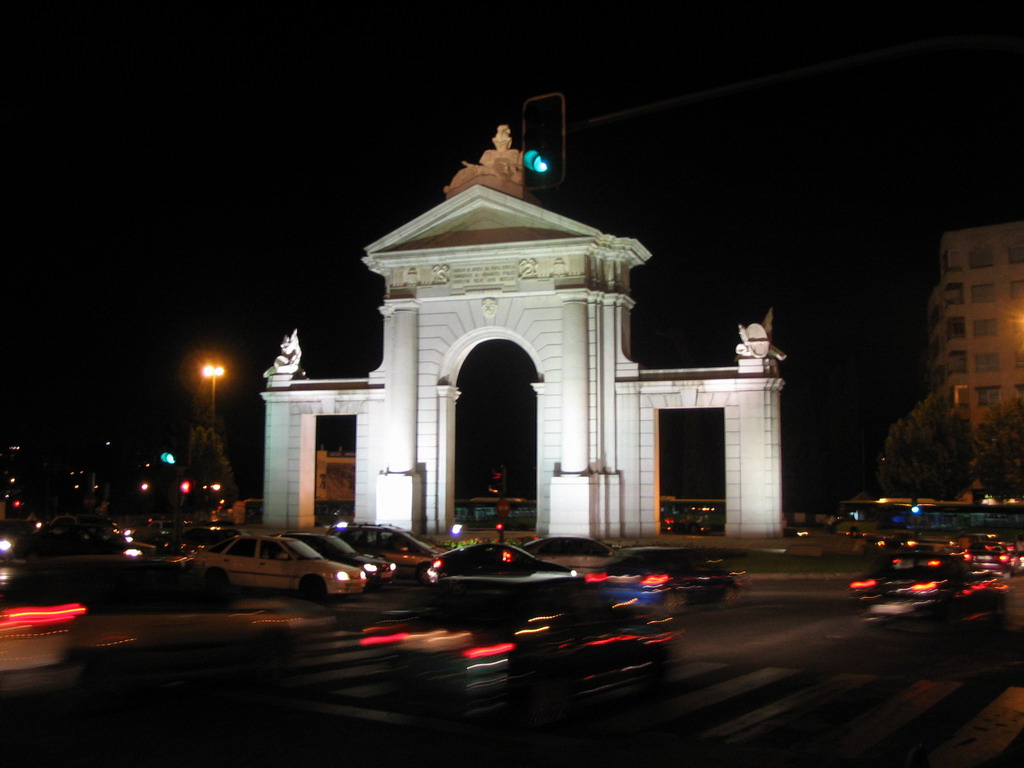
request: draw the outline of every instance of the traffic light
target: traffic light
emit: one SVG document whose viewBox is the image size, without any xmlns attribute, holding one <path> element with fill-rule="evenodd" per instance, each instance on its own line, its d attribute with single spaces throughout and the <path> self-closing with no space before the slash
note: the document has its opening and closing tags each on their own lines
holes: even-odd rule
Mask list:
<svg viewBox="0 0 1024 768">
<path fill-rule="evenodd" d="M 541 96 L 533 97 L 524 101 L 522 121 L 524 183 L 527 189 L 541 189 L 557 186 L 563 182 L 565 174 L 565 99 L 562 93 L 553 93 Z"/>
</svg>

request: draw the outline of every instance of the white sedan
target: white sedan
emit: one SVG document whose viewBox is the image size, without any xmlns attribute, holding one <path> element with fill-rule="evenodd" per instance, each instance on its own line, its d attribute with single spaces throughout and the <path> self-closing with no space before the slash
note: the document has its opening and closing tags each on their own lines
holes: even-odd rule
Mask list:
<svg viewBox="0 0 1024 768">
<path fill-rule="evenodd" d="M 310 599 L 321 599 L 329 595 L 357 594 L 364 591 L 366 580 L 365 574 L 360 568 L 328 560 L 302 542 L 288 538 L 248 535 L 242 535 L 216 544 L 197 553 L 195 560 L 207 583 L 216 589 L 225 589 L 228 585 L 297 590 Z"/>
<path fill-rule="evenodd" d="M 578 536 L 550 536 L 532 540 L 522 545 L 523 549 L 540 559 L 559 563 L 582 572 L 602 570 L 619 556 L 615 550 L 597 539 Z"/>
</svg>

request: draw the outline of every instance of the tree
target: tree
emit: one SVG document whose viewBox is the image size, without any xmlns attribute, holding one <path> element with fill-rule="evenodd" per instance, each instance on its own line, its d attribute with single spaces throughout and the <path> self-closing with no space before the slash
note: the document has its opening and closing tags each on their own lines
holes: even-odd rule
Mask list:
<svg viewBox="0 0 1024 768">
<path fill-rule="evenodd" d="M 879 460 L 878 479 L 884 491 L 891 496 L 926 497 L 937 499 L 956 499 L 972 481 L 971 463 L 973 456 L 973 447 L 969 423 L 959 418 L 947 397 L 934 393 L 920 402 L 907 417 L 893 424 L 884 443 L 884 451 Z"/>
<path fill-rule="evenodd" d="M 189 444 L 190 464 L 188 470 L 192 482 L 193 494 L 198 494 L 194 505 L 199 512 L 207 512 L 218 506 L 221 499 L 225 501 L 224 507 L 230 508 L 238 496 L 238 490 L 231 465 L 225 454 L 222 440 L 212 427 L 193 426 L 190 433 Z M 211 488 L 215 485 L 219 485 L 221 490 L 215 491 Z"/>
<path fill-rule="evenodd" d="M 992 406 L 977 428 L 975 446 L 976 455 L 975 474 L 987 492 L 1000 499 L 1017 498 L 1024 496 L 1024 400 L 1016 398 L 1011 401 Z"/>
</svg>

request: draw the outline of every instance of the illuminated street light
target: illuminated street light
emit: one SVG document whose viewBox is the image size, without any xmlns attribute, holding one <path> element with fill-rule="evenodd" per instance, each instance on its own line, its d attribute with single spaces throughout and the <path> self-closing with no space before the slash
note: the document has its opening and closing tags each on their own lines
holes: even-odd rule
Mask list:
<svg viewBox="0 0 1024 768">
<path fill-rule="evenodd" d="M 225 374 L 225 369 L 219 365 L 208 364 L 203 367 L 202 372 L 203 376 L 211 380 L 211 427 L 215 427 L 216 390 L 216 382 L 218 378 Z"/>
</svg>

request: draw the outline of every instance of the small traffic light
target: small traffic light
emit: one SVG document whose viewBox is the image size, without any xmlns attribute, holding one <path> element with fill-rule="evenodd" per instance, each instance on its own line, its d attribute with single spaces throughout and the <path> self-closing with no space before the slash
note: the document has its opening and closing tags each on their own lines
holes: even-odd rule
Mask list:
<svg viewBox="0 0 1024 768">
<path fill-rule="evenodd" d="M 523 106 L 522 124 L 524 181 L 526 189 L 541 189 L 557 186 L 563 182 L 565 174 L 565 99 L 562 93 L 552 93 L 527 99 Z"/>
<path fill-rule="evenodd" d="M 161 452 L 160 457 L 160 461 L 165 464 L 174 465 L 176 462 L 175 455 L 171 452 L 166 450 Z"/>
<path fill-rule="evenodd" d="M 181 493 L 186 495 L 190 493 L 191 489 L 191 480 L 183 480 L 180 485 L 180 489 Z"/>
</svg>

